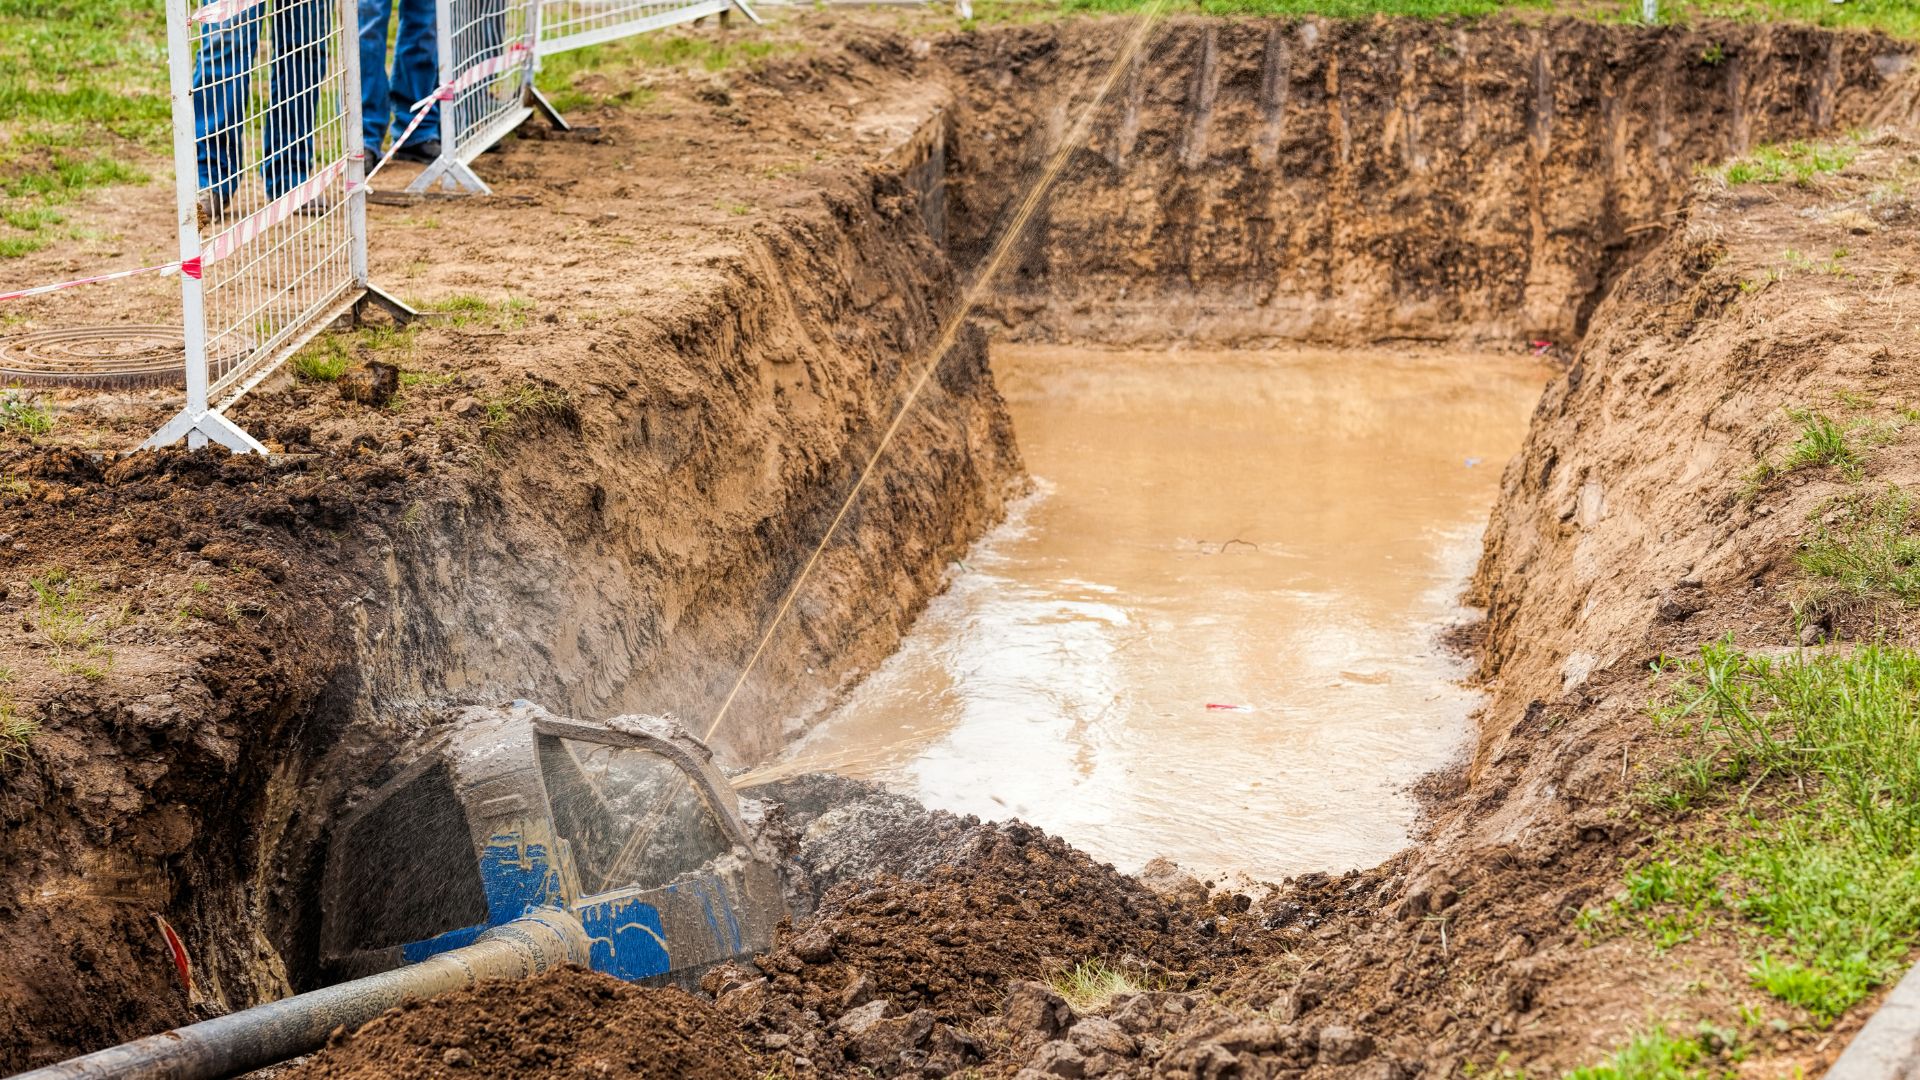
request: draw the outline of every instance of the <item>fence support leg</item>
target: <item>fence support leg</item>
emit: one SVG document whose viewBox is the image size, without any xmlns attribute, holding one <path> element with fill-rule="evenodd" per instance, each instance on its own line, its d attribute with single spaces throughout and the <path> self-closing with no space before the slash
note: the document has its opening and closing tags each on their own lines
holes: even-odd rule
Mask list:
<svg viewBox="0 0 1920 1080">
<path fill-rule="evenodd" d="M 184 437 L 190 449 L 199 449 L 209 441 L 216 442 L 236 453 L 249 453 L 268 454 L 267 449 L 243 429 L 221 413 L 209 410 L 196 414 L 183 409 L 140 445 L 142 449 L 156 449 L 171 445 Z"/>
<path fill-rule="evenodd" d="M 572 131 L 573 127 L 541 92 L 529 82 L 524 91 L 525 104 L 540 114 L 553 129 L 560 131 Z"/>
<path fill-rule="evenodd" d="M 407 192 L 420 193 L 430 192 L 437 184 L 445 184 L 459 191 L 480 195 L 492 195 L 492 190 L 469 166 L 444 154 L 429 165 L 407 188 Z"/>
<path fill-rule="evenodd" d="M 400 299 L 372 284 L 366 284 L 364 294 L 354 302 L 352 309 L 352 320 L 355 326 L 363 324 L 366 310 L 369 306 L 376 307 L 386 312 L 398 326 L 405 326 L 420 317 L 420 313 Z"/>
</svg>

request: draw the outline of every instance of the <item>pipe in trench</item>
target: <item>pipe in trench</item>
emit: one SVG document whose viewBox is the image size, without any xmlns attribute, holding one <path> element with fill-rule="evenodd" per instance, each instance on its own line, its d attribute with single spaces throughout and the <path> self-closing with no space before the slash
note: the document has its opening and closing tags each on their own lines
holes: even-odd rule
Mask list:
<svg viewBox="0 0 1920 1080">
<path fill-rule="evenodd" d="M 471 986 L 488 979 L 522 979 L 569 963 L 587 965 L 590 943 L 579 921 L 568 913 L 547 908 L 489 930 L 473 944 L 436 955 L 423 962 L 273 1002 L 106 1049 L 17 1075 L 15 1080 L 220 1080 L 319 1049 L 337 1027 L 355 1028 L 395 1005 Z"/>
</svg>

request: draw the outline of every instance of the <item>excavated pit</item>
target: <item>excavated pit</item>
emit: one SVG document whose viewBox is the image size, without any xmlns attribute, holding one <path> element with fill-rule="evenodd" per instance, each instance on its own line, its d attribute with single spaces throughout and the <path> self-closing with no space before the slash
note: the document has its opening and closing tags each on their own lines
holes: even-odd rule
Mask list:
<svg viewBox="0 0 1920 1080">
<path fill-rule="evenodd" d="M 275 617 L 214 632 L 198 648 L 153 648 L 102 685 L 64 688 L 37 756 L 6 788 L 9 907 L 0 939 L 23 962 L 0 990 L 0 1065 L 17 1068 L 159 1029 L 312 982 L 317 860 L 333 814 L 394 769 L 447 702 L 523 696 L 580 716 L 640 710 L 712 716 L 793 573 L 832 517 L 932 336 L 1035 165 L 1059 142 L 1126 26 L 1091 20 L 942 36 L 924 50 L 892 33 L 844 27 L 809 56 L 773 63 L 733 88 L 790 110 L 749 120 L 688 83 L 670 112 L 597 144 L 520 144 L 503 154 L 503 185 L 561 192 L 569 207 L 625 206 L 633 195 L 618 171 L 670 135 L 705 155 L 756 154 L 753 124 L 805 123 L 857 90 L 853 121 L 821 120 L 870 156 L 779 183 L 751 228 L 717 239 L 727 219 L 676 220 L 578 270 L 539 250 L 593 241 L 526 208 L 478 209 L 536 232 L 522 252 L 554 282 L 632 278 L 611 294 L 556 286 L 551 302 L 588 311 L 565 340 L 539 328 L 512 344 L 542 351 L 534 378 L 564 401 L 522 420 L 517 438 L 451 465 L 342 449 L 339 469 L 296 474 L 162 453 L 107 464 L 47 457 L 36 482 L 100 494 L 85 512 L 30 523 L 119 554 L 126 575 L 165 565 L 261 567 L 235 595 Z M 1427 345 L 1518 352 L 1541 340 L 1566 357 L 1620 276 L 1663 242 L 1702 161 L 1856 122 L 1907 58 L 1879 38 L 1755 24 L 1650 31 L 1595 24 L 1172 20 L 1123 79 L 988 303 L 962 338 L 749 682 L 716 748 L 736 764 L 766 760 L 891 653 L 954 559 L 1001 517 L 1019 489 L 1020 458 L 986 362 L 986 339 L 1118 346 Z M 249 398 L 243 418 L 287 438 L 345 420 L 297 387 Z M 152 938 L 156 910 L 186 935 L 205 1002 L 188 1005 Z M 1023 974 L 984 962 L 963 1009 L 988 1001 Z M 105 517 L 132 507 L 146 516 L 138 534 L 105 532 Z M 1049 848 L 1045 860 L 1088 888 L 1084 859 Z M 483 271 L 500 253 L 484 246 L 461 255 Z M 1120 885 L 1101 910 L 1137 907 Z M 994 875 L 1020 860 L 993 847 Z M 1049 956 L 1049 939 L 1014 960 Z"/>
</svg>

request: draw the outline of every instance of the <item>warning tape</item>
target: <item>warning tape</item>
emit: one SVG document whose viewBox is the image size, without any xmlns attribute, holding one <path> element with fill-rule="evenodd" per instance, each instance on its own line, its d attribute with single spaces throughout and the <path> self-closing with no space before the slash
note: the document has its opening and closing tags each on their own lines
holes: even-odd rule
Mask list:
<svg viewBox="0 0 1920 1080">
<path fill-rule="evenodd" d="M 0 293 L 0 301 L 36 296 L 79 286 L 127 278 L 152 273 L 186 272 L 189 277 L 200 278 L 201 260 L 195 259 L 184 262 L 178 261 L 160 265 L 127 270 L 15 291 Z"/>
<path fill-rule="evenodd" d="M 201 7 L 189 18 L 189 22 L 202 23 L 223 22 L 260 4 L 263 0 L 216 0 Z"/>
<path fill-rule="evenodd" d="M 203 263 L 211 263 L 226 258 L 270 228 L 296 213 L 328 187 L 345 171 L 348 159 L 344 158 L 331 164 L 236 225 L 217 235 L 204 246 L 201 257 Z"/>
<path fill-rule="evenodd" d="M 452 100 L 447 94 L 456 94 L 485 79 L 511 69 L 521 62 L 518 58 L 521 54 L 532 52 L 531 47 L 525 43 L 517 41 L 508 45 L 501 54 L 468 68 L 434 94 L 417 102 L 410 109 L 415 112 L 435 100 Z"/>
</svg>

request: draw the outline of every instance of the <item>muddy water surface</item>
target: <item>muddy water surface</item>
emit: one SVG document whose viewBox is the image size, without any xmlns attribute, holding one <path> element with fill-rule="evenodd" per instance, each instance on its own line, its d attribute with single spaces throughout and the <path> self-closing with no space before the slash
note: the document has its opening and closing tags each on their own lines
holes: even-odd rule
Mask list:
<svg viewBox="0 0 1920 1080">
<path fill-rule="evenodd" d="M 1517 448 L 1547 369 L 1516 357 L 1394 352 L 1147 353 L 1001 347 L 992 362 L 1038 490 L 955 570 L 950 590 L 932 603 L 900 651 L 788 756 L 886 782 L 933 805 L 995 819 L 1017 814 L 1130 871 L 1158 854 L 1195 869 L 1266 876 L 1371 865 L 1403 846 L 1416 811 L 1406 786 L 1461 750 L 1477 695 L 1458 684 L 1466 668 L 1437 644 L 1436 631 L 1464 615 L 1456 600 L 1472 566 L 1503 463 Z"/>
</svg>

